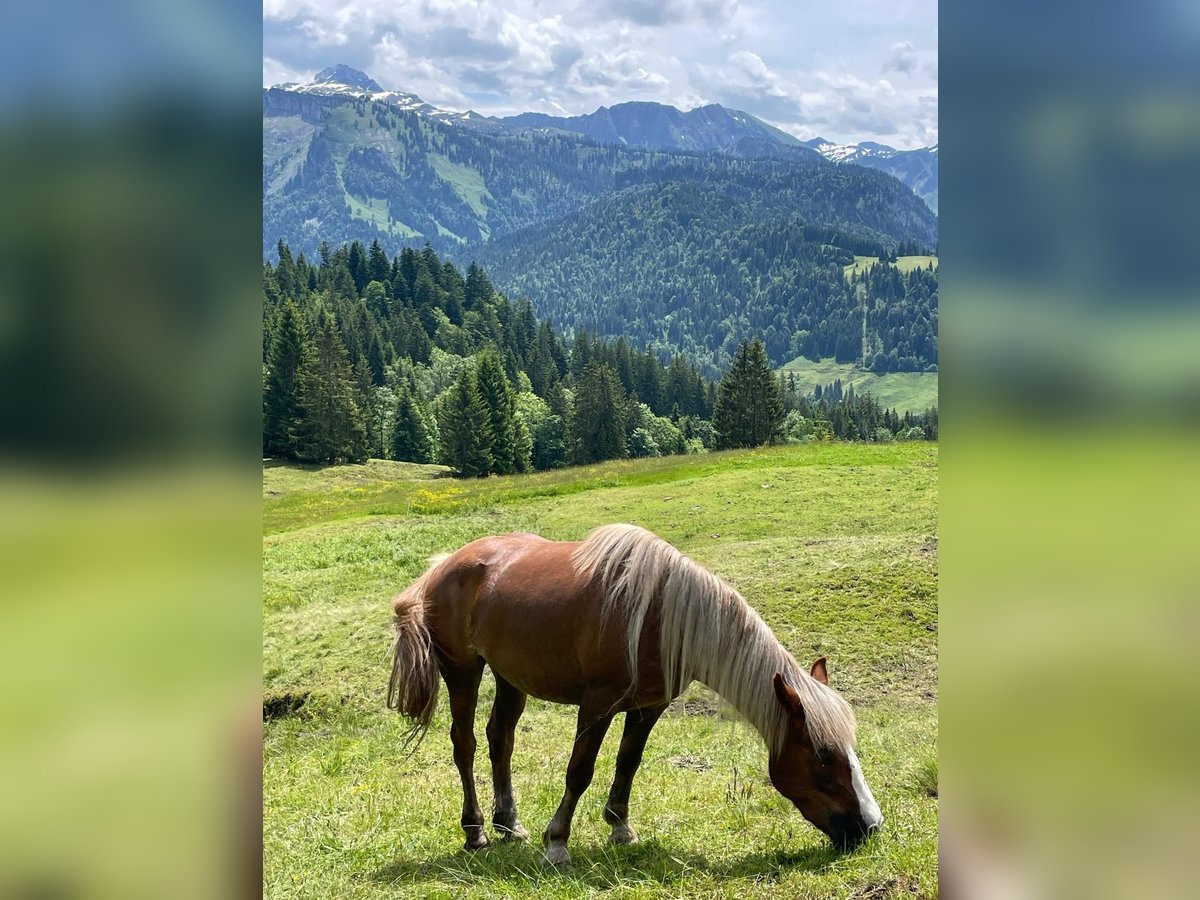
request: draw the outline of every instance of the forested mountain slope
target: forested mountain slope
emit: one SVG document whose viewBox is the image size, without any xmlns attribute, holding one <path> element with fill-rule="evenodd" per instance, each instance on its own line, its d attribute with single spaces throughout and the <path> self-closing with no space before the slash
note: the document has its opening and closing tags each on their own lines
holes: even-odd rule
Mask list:
<svg viewBox="0 0 1200 900">
<path fill-rule="evenodd" d="M 908 186 L 929 205 L 936 214 L 938 207 L 938 145 L 905 151 L 874 142 L 863 142 L 855 145 L 839 144 L 819 137 L 805 142 L 805 146 L 815 150 L 827 159 L 840 163 L 850 163 L 879 170 L 894 176 Z"/>
<path fill-rule="evenodd" d="M 737 345 L 746 337 L 761 337 L 776 365 L 800 355 L 862 360 L 864 347 L 863 306 L 869 304 L 865 366 L 888 370 L 922 371 L 936 364 L 936 274 L 904 275 L 885 265 L 850 282 L 843 271 L 856 254 L 878 255 L 879 250 L 860 237 L 832 228 L 808 224 L 788 211 L 788 197 L 777 192 L 745 190 L 732 186 L 715 189 L 679 182 L 630 188 L 563 219 L 494 240 L 482 250 L 481 262 L 510 293 L 530 296 L 538 310 L 560 324 L 578 324 L 604 335 L 624 335 L 636 344 L 678 348 L 712 377 L 723 371 Z M 919 297 L 904 305 L 910 283 Z"/>
<path fill-rule="evenodd" d="M 685 181 L 718 190 L 728 187 L 754 192 L 774 192 L 806 221 L 836 226 L 891 246 L 908 239 L 929 247 L 936 243 L 936 217 L 897 181 L 863 169 L 830 165 L 814 154 L 778 159 L 721 154 L 681 153 L 593 143 L 579 136 L 557 133 L 490 131 L 357 96 L 307 94 L 273 88 L 264 92 L 264 253 L 269 256 L 279 238 L 311 254 L 321 241 L 382 240 L 390 247 L 427 242 L 444 251 L 459 251 L 526 226 L 562 216 L 630 186 Z"/>
<path fill-rule="evenodd" d="M 609 123 L 650 144 L 684 140 L 715 150 L 678 152 L 594 141 L 556 128 L 514 127 L 492 118 L 439 110 L 414 95 L 386 90 L 363 74 L 334 66 L 311 84 L 264 90 L 264 256 L 272 259 L 279 239 L 314 259 L 320 246 L 377 240 L 388 254 L 427 243 L 462 266 L 479 259 L 509 296 L 525 294 L 562 329 L 585 326 L 607 336 L 625 336 L 636 345 L 683 350 L 712 378 L 722 372 L 742 337 L 762 337 L 776 365 L 799 355 L 853 359 L 882 370 L 921 371 L 936 365 L 936 274 L 918 302 L 900 304 L 863 294 L 843 277 L 843 266 L 857 254 L 887 258 L 897 252 L 929 253 L 937 246 L 937 216 L 901 182 L 879 171 L 827 161 L 812 149 L 779 139 L 763 122 L 731 122 L 711 109 L 701 117 L 653 104 L 624 104 L 609 111 Z"/>
</svg>

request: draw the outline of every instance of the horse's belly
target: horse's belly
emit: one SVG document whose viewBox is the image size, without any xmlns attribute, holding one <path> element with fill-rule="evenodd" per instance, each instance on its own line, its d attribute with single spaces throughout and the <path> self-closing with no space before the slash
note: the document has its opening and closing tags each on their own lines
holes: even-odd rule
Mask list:
<svg viewBox="0 0 1200 900">
<path fill-rule="evenodd" d="M 539 565 L 523 560 L 506 567 L 501 577 L 491 580 L 476 602 L 471 630 L 475 648 L 496 674 L 531 696 L 557 703 L 578 704 L 587 692 L 623 681 L 628 684 L 622 650 L 615 629 L 601 629 L 599 600 L 585 585 L 581 585 L 565 559 Z"/>
<path fill-rule="evenodd" d="M 487 629 L 478 629 L 476 643 L 478 652 L 496 674 L 527 694 L 548 701 L 562 703 L 578 703 L 587 687 L 587 677 L 577 651 L 576 636 L 559 623 L 545 622 L 541 616 L 526 614 L 492 618 Z"/>
</svg>

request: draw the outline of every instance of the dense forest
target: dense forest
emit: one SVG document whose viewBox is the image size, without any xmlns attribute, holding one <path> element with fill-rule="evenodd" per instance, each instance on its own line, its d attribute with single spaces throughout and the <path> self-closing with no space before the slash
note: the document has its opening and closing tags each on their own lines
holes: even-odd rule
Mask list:
<svg viewBox="0 0 1200 900">
<path fill-rule="evenodd" d="M 312 261 L 279 242 L 276 262 L 264 264 L 264 455 L 323 463 L 379 457 L 446 464 L 462 475 L 505 474 L 615 458 L 692 452 L 786 440 L 852 440 L 937 439 L 936 409 L 917 417 L 882 409 L 870 396 L 803 397 L 785 375 L 773 375 L 765 346 L 759 341 L 742 341 L 719 384 L 705 378 L 683 355 L 633 347 L 624 337 L 609 340 L 580 329 L 568 340 L 536 315 L 528 299 L 512 302 L 495 290 L 485 270 L 472 263 L 465 273 L 431 249 L 406 249 L 390 260 L 378 244 L 321 245 Z"/>
<path fill-rule="evenodd" d="M 930 250 L 910 240 L 890 247 L 833 227 L 809 224 L 797 216 L 773 217 L 735 192 L 676 183 L 627 189 L 564 218 L 496 239 L 481 249 L 480 258 L 497 280 L 532 299 L 539 311 L 558 323 L 575 323 L 604 335 L 624 335 L 637 344 L 656 344 L 681 351 L 711 378 L 726 369 L 738 345 L 748 337 L 761 337 L 775 366 L 798 356 L 854 361 L 871 371 L 934 371 L 937 364 L 937 274 L 932 269 L 903 274 L 894 266 L 876 265 L 848 282 L 843 270 L 858 254 L 890 259 L 894 251 L 922 255 Z"/>
</svg>

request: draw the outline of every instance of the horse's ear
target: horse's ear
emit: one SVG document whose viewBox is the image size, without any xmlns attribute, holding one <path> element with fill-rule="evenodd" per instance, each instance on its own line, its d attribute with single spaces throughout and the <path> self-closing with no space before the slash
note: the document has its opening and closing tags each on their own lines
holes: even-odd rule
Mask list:
<svg viewBox="0 0 1200 900">
<path fill-rule="evenodd" d="M 827 686 L 829 685 L 826 663 L 826 657 L 822 656 L 817 659 L 812 665 L 810 672 L 811 677 Z"/>
<path fill-rule="evenodd" d="M 787 684 L 780 673 L 776 673 L 773 678 L 773 683 L 775 691 L 780 703 L 791 713 L 797 715 L 803 715 L 803 708 L 799 696 L 793 687 Z"/>
</svg>

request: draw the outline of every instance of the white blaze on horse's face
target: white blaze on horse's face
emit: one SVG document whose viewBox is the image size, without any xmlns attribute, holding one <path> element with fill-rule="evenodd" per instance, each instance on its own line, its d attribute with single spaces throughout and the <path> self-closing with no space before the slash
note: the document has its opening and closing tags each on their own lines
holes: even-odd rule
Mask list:
<svg viewBox="0 0 1200 900">
<path fill-rule="evenodd" d="M 853 786 L 855 793 L 858 798 L 861 817 L 868 830 L 876 829 L 883 823 L 883 817 L 879 807 L 863 775 L 857 755 L 853 749 L 847 749 L 847 758 L 850 766 Z"/>
</svg>

